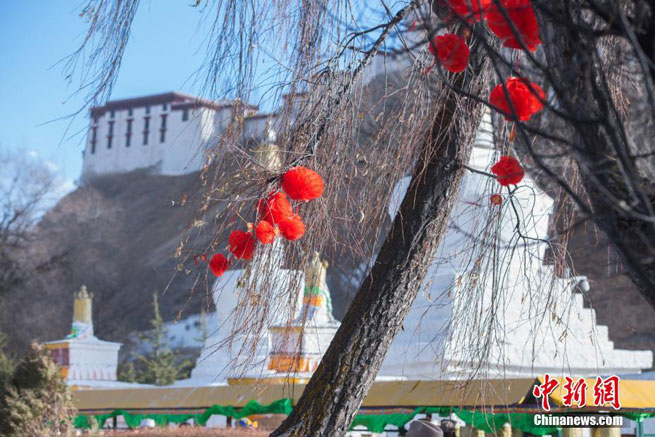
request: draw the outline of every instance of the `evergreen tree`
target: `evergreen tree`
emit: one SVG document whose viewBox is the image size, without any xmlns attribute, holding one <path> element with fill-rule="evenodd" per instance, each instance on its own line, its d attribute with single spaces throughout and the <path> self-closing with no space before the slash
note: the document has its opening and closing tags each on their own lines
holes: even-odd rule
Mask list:
<svg viewBox="0 0 655 437">
<path fill-rule="evenodd" d="M 152 329 L 141 336 L 141 338 L 148 346 L 150 350 L 147 354 L 138 356 L 137 359 L 141 366 L 142 370 L 137 373 L 136 382 L 153 384 L 159 386 L 172 384 L 188 366 L 187 360 L 182 363 L 177 363 L 176 357 L 173 351 L 169 347 L 164 323 L 160 313 L 157 294 L 155 293 L 153 297 L 153 304 L 154 316 L 151 322 Z"/>
<path fill-rule="evenodd" d="M 43 348 L 34 342 L 29 353 L 16 367 L 10 381 L 7 385 L 6 392 L 0 403 L 0 434 L 12 436 L 70 435 L 73 428 L 73 417 L 75 410 L 70 391 L 58 367 Z"/>
<path fill-rule="evenodd" d="M 125 382 L 137 382 L 137 373 L 133 362 L 129 362 L 127 363 L 122 363 L 118 365 L 117 376 L 117 380 Z"/>
</svg>

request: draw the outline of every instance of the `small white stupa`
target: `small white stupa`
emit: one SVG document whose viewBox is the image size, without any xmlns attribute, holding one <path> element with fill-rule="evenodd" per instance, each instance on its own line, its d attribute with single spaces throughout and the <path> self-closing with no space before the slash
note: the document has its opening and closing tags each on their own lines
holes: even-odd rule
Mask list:
<svg viewBox="0 0 655 437">
<path fill-rule="evenodd" d="M 74 310 L 71 333 L 61 340 L 47 342 L 44 346 L 50 352 L 53 359 L 61 368 L 62 375 L 70 386 L 77 388 L 94 388 L 119 386 L 124 384 L 117 381 L 118 352 L 122 344 L 99 340 L 94 334 L 92 316 L 92 301 L 93 295 L 87 292 L 86 286 L 82 285 L 79 291 L 74 294 Z"/>
</svg>

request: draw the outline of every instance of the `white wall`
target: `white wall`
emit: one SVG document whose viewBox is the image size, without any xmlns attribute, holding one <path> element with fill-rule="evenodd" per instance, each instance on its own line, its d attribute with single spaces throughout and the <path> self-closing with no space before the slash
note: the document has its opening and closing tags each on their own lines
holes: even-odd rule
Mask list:
<svg viewBox="0 0 655 437">
<path fill-rule="evenodd" d="M 225 126 L 231 116 L 232 108 L 223 108 L 216 110 L 204 107 L 189 110 L 189 120 L 183 121 L 183 110 L 174 109 L 170 102 L 166 111 L 161 104 L 150 106 L 150 116 L 148 140 L 147 146 L 143 144 L 146 107 L 134 107 L 132 117 L 128 115 L 128 109 L 114 111 L 114 118 L 109 110 L 98 118 L 95 153 L 92 153 L 91 145 L 93 121 L 89 130 L 83 163 L 82 178 L 102 174 L 127 172 L 140 168 L 153 167 L 158 174 L 177 175 L 199 170 L 203 164 L 207 145 Z M 162 114 L 167 114 L 165 138 L 162 143 L 160 136 L 162 120 Z M 132 118 L 131 140 L 128 148 L 126 138 L 128 118 Z M 114 121 L 112 147 L 108 148 L 109 121 Z"/>
</svg>

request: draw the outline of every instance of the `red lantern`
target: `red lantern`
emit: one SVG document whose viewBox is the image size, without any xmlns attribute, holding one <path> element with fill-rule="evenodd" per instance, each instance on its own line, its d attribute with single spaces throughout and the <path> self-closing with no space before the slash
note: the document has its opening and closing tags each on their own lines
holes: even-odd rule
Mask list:
<svg viewBox="0 0 655 437">
<path fill-rule="evenodd" d="M 279 223 L 284 219 L 292 215 L 293 213 L 291 206 L 287 197 L 283 192 L 272 192 L 266 200 L 260 200 L 258 207 L 258 211 L 262 219 L 269 222 L 274 225 Z"/>
<path fill-rule="evenodd" d="M 284 238 L 291 241 L 299 239 L 304 233 L 306 228 L 300 216 L 294 213 L 292 216 L 280 222 L 279 227 L 280 232 Z"/>
<path fill-rule="evenodd" d="M 430 44 L 429 48 L 432 54 L 437 57 L 445 69 L 450 72 L 457 73 L 463 71 L 467 67 L 470 55 L 470 50 L 463 38 L 455 34 L 446 34 L 435 37 Z"/>
<path fill-rule="evenodd" d="M 234 230 L 229 237 L 229 250 L 237 259 L 251 260 L 253 256 L 255 244 L 255 241 L 251 233 L 239 230 Z"/>
<path fill-rule="evenodd" d="M 501 205 L 503 201 L 502 195 L 497 193 L 490 195 L 490 203 L 493 205 Z"/>
<path fill-rule="evenodd" d="M 214 275 L 218 277 L 222 276 L 228 267 L 228 260 L 224 255 L 219 253 L 220 254 L 214 254 L 211 259 L 209 265 L 210 269 Z"/>
<path fill-rule="evenodd" d="M 539 44 L 541 44 L 538 25 L 530 0 L 498 0 L 503 10 L 500 10 L 493 2 L 486 15 L 487 23 L 491 31 L 499 37 L 503 42 L 503 46 L 516 49 L 522 49 L 521 41 L 529 51 L 534 51 Z M 509 22 L 505 17 L 509 17 Z"/>
<path fill-rule="evenodd" d="M 505 114 L 506 120 L 511 120 L 514 113 L 520 121 L 526 121 L 530 119 L 532 115 L 538 112 L 542 109 L 545 98 L 545 94 L 543 90 L 539 85 L 535 84 L 524 78 L 512 77 L 506 81 L 505 86 L 501 84 L 497 85 L 492 91 L 489 98 L 491 105 Z M 507 97 L 508 94 L 512 104 L 511 107 Z"/>
<path fill-rule="evenodd" d="M 491 170 L 497 177 L 498 183 L 503 186 L 508 186 L 511 184 L 518 184 L 523 179 L 525 174 L 523 169 L 517 159 L 512 156 L 502 156 L 498 162 L 492 166 Z"/>
<path fill-rule="evenodd" d="M 292 168 L 285 173 L 282 178 L 282 187 L 291 199 L 302 201 L 308 201 L 322 196 L 324 188 L 324 183 L 320 175 L 314 171 L 305 167 L 299 166 Z"/>
<path fill-rule="evenodd" d="M 477 21 L 481 21 L 483 17 L 483 13 L 488 10 L 493 0 L 447 0 L 446 3 L 451 12 L 460 18 L 465 19 L 470 22 Z"/>
<path fill-rule="evenodd" d="M 269 244 L 273 242 L 278 232 L 274 226 L 270 223 L 262 219 L 257 226 L 255 233 L 258 240 L 263 244 Z"/>
</svg>

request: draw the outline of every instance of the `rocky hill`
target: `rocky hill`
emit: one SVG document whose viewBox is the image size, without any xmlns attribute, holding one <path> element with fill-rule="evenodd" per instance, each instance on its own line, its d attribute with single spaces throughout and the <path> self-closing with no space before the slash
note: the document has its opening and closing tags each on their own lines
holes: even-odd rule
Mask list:
<svg viewBox="0 0 655 437">
<path fill-rule="evenodd" d="M 132 330 L 146 328 L 152 314 L 152 294 L 158 292 L 165 318 L 170 319 L 185 308 L 194 313 L 198 312 L 201 299 L 189 297 L 195 275 L 178 274 L 173 255 L 180 242 L 180 234 L 192 213 L 192 209 L 180 206 L 182 195 L 196 191 L 197 174 L 175 177 L 154 175 L 145 170 L 130 173 L 103 177 L 90 182 L 64 197 L 40 222 L 29 251 L 36 263 L 42 267 L 36 270 L 24 288 L 2 297 L 2 329 L 11 339 L 10 348 L 18 350 L 34 338 L 42 341 L 60 338 L 69 332 L 72 313 L 72 292 L 84 283 L 94 294 L 94 322 L 97 335 L 106 340 L 121 340 Z"/>
</svg>

